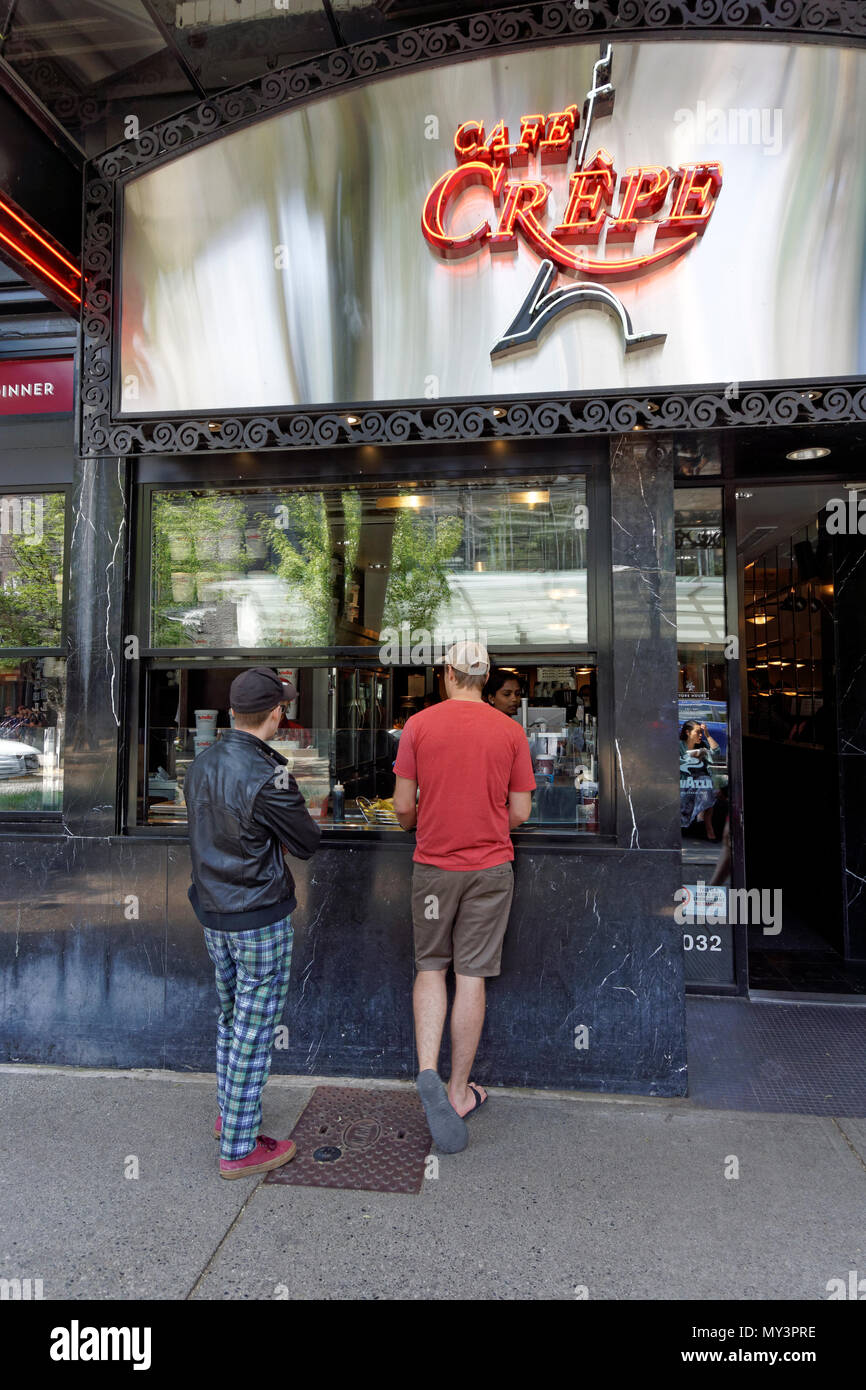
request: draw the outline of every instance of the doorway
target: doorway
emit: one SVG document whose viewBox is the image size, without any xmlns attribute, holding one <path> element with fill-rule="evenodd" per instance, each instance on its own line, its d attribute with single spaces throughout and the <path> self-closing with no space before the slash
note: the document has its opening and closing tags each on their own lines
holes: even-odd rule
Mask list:
<svg viewBox="0 0 866 1390">
<path fill-rule="evenodd" d="M 843 648 L 852 639 L 845 605 L 840 606 L 838 576 L 846 535 L 838 543 L 828 518 L 849 496 L 840 480 L 739 488 L 736 497 L 736 552 L 739 601 L 742 795 L 742 836 L 738 850 L 740 875 L 748 894 L 747 950 L 750 993 L 866 996 L 866 962 L 858 962 L 848 925 L 845 879 L 844 763 L 840 756 L 837 689 Z"/>
</svg>

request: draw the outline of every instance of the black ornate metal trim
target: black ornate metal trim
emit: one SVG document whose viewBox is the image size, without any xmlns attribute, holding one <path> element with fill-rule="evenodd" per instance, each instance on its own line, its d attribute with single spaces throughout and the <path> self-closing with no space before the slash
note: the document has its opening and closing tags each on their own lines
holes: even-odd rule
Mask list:
<svg viewBox="0 0 866 1390">
<path fill-rule="evenodd" d="M 230 417 L 217 420 L 165 420 L 91 427 L 91 452 L 100 455 L 185 454 L 218 450 L 249 451 L 330 448 L 350 446 L 549 437 L 642 430 L 703 430 L 734 426 L 782 426 L 866 421 L 866 381 L 861 387 L 831 386 L 806 388 L 742 389 L 738 395 L 701 391 L 621 397 L 560 397 L 511 401 L 500 405 L 435 403 L 384 408 L 352 408 L 357 424 L 348 424 L 346 412 L 295 412 L 280 416 Z"/>
<path fill-rule="evenodd" d="M 413 404 L 367 409 L 351 407 L 361 423 L 351 426 L 339 412 L 306 410 L 271 416 L 235 416 L 221 420 L 216 432 L 211 419 L 128 421 L 111 418 L 111 332 L 115 261 L 115 190 L 119 179 L 259 116 L 300 105 L 321 92 L 362 84 L 387 72 L 435 65 L 464 57 L 606 36 L 626 39 L 659 32 L 699 35 L 723 32 L 866 40 L 865 0 L 587 0 L 547 0 L 409 30 L 324 54 L 205 100 L 90 161 L 86 179 L 83 264 L 85 279 L 78 445 L 81 456 L 332 447 L 343 445 L 627 431 L 634 428 L 677 429 L 866 419 L 866 388 L 826 387 L 820 407 L 797 389 L 760 388 L 732 399 L 703 391 L 681 391 L 637 397 L 562 397 L 509 402 L 502 417 L 480 404 Z"/>
</svg>

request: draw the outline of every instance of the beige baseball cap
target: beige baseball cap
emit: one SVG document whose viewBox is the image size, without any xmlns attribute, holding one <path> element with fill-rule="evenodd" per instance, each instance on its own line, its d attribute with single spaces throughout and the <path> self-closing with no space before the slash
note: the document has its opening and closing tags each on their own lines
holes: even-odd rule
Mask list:
<svg viewBox="0 0 866 1390">
<path fill-rule="evenodd" d="M 454 644 L 445 654 L 443 660 L 445 664 L 464 674 L 476 676 L 485 675 L 489 672 L 490 666 L 488 652 L 481 644 L 471 641 L 461 641 Z"/>
</svg>

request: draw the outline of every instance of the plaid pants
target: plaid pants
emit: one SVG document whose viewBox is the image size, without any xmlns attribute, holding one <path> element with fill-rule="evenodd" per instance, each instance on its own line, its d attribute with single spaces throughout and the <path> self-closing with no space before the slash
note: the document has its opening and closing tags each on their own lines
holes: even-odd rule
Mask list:
<svg viewBox="0 0 866 1390">
<path fill-rule="evenodd" d="M 207 949 L 216 971 L 216 982 L 221 1011 L 218 1022 L 216 1064 L 219 1109 L 222 1116 L 220 1156 L 228 1161 L 244 1157 L 255 1147 L 262 1117 L 261 1094 L 269 1075 L 275 1031 L 284 1008 L 290 975 L 293 935 L 290 916 L 271 925 L 246 932 L 223 932 L 204 928 Z"/>
</svg>

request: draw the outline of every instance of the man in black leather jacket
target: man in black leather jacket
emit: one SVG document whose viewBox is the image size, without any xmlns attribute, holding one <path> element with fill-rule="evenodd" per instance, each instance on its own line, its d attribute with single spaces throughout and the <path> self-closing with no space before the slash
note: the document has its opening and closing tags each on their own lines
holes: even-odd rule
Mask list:
<svg viewBox="0 0 866 1390">
<path fill-rule="evenodd" d="M 310 816 L 285 758 L 267 745 L 280 723 L 284 703 L 297 697 L 295 688 L 264 667 L 243 672 L 231 684 L 230 697 L 235 726 L 192 761 L 183 788 L 188 813 L 192 876 L 189 898 L 205 933 L 207 949 L 215 967 L 220 1009 L 216 1061 L 219 1113 L 214 1132 L 220 1139 L 220 1176 L 236 1179 L 280 1166 L 294 1157 L 295 1144 L 259 1135 L 262 1091 L 269 1074 L 275 1031 L 284 1007 L 290 974 L 293 933 L 290 916 L 296 905 L 293 880 L 282 851 L 307 860 L 319 846 L 320 828 Z"/>
</svg>

